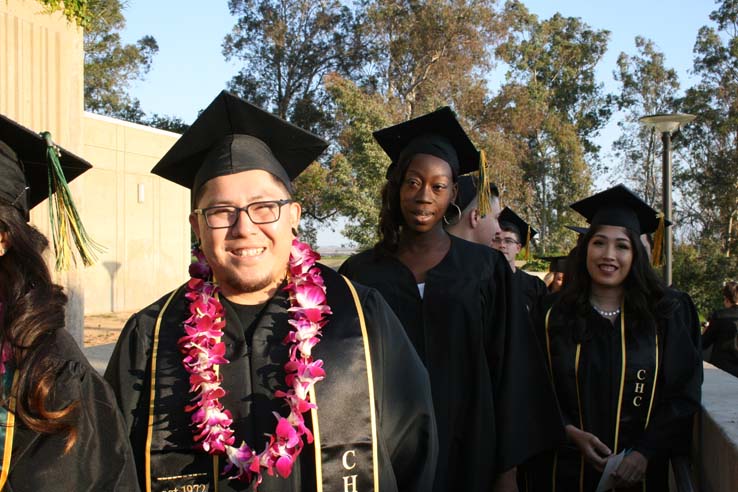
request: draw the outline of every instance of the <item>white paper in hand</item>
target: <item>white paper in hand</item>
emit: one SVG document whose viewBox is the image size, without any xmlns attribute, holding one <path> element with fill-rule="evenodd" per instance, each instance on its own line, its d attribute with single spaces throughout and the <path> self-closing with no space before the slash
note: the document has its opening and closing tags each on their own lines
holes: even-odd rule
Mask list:
<svg viewBox="0 0 738 492">
<path fill-rule="evenodd" d="M 625 456 L 625 451 L 623 451 L 618 454 L 610 457 L 607 462 L 597 487 L 596 492 L 606 492 L 614 488 L 614 479 L 612 475 L 618 468 Z"/>
</svg>

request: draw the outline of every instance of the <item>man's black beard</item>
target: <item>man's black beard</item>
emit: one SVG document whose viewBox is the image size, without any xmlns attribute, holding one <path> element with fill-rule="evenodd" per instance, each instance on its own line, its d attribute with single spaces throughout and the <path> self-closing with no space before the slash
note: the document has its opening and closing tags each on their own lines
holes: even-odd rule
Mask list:
<svg viewBox="0 0 738 492">
<path fill-rule="evenodd" d="M 225 279 L 220 281 L 221 285 L 225 284 L 232 290 L 234 295 L 259 292 L 278 282 L 273 276 L 271 271 L 262 278 L 258 279 L 250 278 L 243 278 L 236 274 L 229 274 Z"/>
</svg>

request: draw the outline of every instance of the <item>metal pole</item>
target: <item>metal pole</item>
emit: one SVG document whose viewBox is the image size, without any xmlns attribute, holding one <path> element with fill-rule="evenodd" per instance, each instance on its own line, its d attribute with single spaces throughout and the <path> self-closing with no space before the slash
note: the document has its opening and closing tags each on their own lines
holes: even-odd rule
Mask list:
<svg viewBox="0 0 738 492">
<path fill-rule="evenodd" d="M 664 216 L 666 220 L 671 221 L 672 217 L 672 173 L 671 150 L 671 131 L 662 132 L 663 156 L 662 181 L 663 191 L 663 200 Z M 664 254 L 663 279 L 667 286 L 672 285 L 672 227 L 664 227 L 664 243 L 663 248 Z"/>
<path fill-rule="evenodd" d="M 548 230 L 547 217 L 546 213 L 548 209 L 547 199 L 546 172 L 545 165 L 544 163 L 543 172 L 543 202 L 541 236 L 541 254 L 546 255 L 546 245 Z M 530 244 L 528 247 L 530 248 Z"/>
</svg>

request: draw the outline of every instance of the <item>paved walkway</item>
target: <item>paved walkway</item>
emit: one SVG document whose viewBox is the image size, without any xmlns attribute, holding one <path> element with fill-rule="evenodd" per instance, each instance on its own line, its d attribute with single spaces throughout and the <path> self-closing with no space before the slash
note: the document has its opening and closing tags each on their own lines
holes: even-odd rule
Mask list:
<svg viewBox="0 0 738 492">
<path fill-rule="evenodd" d="M 83 348 L 82 350 L 84 354 L 88 359 L 91 364 L 100 374 L 104 373 L 106 367 L 114 348 L 115 344 L 113 342 L 108 344 L 99 345 Z"/>
</svg>

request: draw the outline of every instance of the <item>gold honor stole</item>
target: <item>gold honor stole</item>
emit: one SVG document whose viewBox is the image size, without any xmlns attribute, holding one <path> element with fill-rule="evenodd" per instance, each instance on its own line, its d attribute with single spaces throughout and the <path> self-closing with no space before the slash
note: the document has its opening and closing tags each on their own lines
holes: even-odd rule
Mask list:
<svg viewBox="0 0 738 492">
<path fill-rule="evenodd" d="M 15 415 L 15 397 L 11 396 L 11 391 L 16 381 L 17 377 L 16 372 L 6 365 L 6 371 L 2 376 L 2 395 L 7 401 L 7 408 L 4 406 L 0 406 L 0 448 L 2 451 L 2 461 L 0 469 L 0 490 L 3 490 L 6 484 L 10 470 L 14 431 Z"/>
<path fill-rule="evenodd" d="M 653 343 L 653 358 L 645 351 L 640 354 L 629 353 L 626 348 L 626 315 L 624 301 L 621 305 L 620 323 L 618 328 L 620 332 L 620 369 L 618 401 L 614 426 L 614 439 L 613 454 L 620 453 L 621 424 L 624 414 L 628 414 L 629 420 L 638 419 L 633 407 L 641 407 L 647 403 L 647 408 L 644 414 L 645 420 L 643 428 L 647 428 L 651 418 L 655 396 L 660 362 L 658 330 L 654 329 L 653 334 L 653 340 L 649 336 L 647 344 Z M 579 425 L 580 429 L 587 431 L 586 424 L 583 419 L 582 404 L 580 396 L 580 363 L 582 348 L 581 343 L 577 343 L 573 362 L 575 379 Z M 647 369 L 636 369 L 634 378 L 635 390 L 631 405 L 624 401 L 627 367 L 647 367 L 649 360 L 653 361 L 652 375 L 647 376 Z M 553 307 L 546 312 L 545 321 L 546 349 L 550 374 L 555 393 L 556 388 L 552 358 L 549 320 Z M 558 453 L 554 453 L 552 471 L 552 492 L 556 492 L 556 480 L 558 461 Z M 579 473 L 579 491 L 583 492 L 585 460 L 581 455 Z M 646 479 L 642 483 L 642 491 L 646 492 Z M 650 384 L 650 396 L 645 392 Z"/>
<path fill-rule="evenodd" d="M 315 441 L 312 446 L 306 444 L 301 456 L 313 452 L 317 492 L 379 491 L 377 421 L 370 347 L 362 308 L 357 294 L 349 281 L 331 269 L 318 264 L 325 282 L 328 303 L 333 313 L 324 327 L 321 341 L 313 350 L 313 357 L 324 361 L 326 378 L 315 385 L 310 397 L 318 406 L 305 421 L 312 427 Z M 176 343 L 183 333 L 182 325 L 187 313 L 187 302 L 184 297 L 185 289 L 181 287 L 169 297 L 158 316 L 154 329 L 150 365 L 148 395 L 147 435 L 145 444 L 143 469 L 145 492 L 203 492 L 217 491 L 222 480 L 223 460 L 194 449 L 189 413 L 182 410 L 190 398 L 188 376 L 183 367 Z M 271 301 L 256 324 L 276 312 L 284 312 L 284 308 Z M 265 480 L 279 480 L 283 479 L 265 476 Z M 236 436 L 237 444 L 243 439 Z"/>
</svg>

